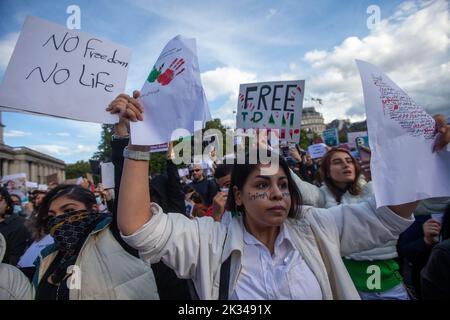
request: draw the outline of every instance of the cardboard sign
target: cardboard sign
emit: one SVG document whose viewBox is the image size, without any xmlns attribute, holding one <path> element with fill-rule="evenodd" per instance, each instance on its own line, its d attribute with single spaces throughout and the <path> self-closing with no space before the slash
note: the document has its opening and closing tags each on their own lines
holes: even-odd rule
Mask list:
<svg viewBox="0 0 450 320">
<path fill-rule="evenodd" d="M 49 185 L 54 182 L 54 183 L 58 183 L 58 174 L 56 173 L 52 173 L 54 174 L 47 175 L 46 178 L 46 184 Z"/>
<path fill-rule="evenodd" d="M 101 163 L 101 179 L 104 189 L 110 189 L 115 187 L 114 176 L 114 166 L 112 162 L 104 162 L 106 163 Z"/>
<path fill-rule="evenodd" d="M 246 129 L 279 129 L 279 139 L 285 141 L 298 143 L 300 138 L 300 131 L 305 80 L 298 80 L 294 81 L 268 82 L 261 83 L 240 84 L 237 113 L 237 128 Z"/>
<path fill-rule="evenodd" d="M 371 165 L 372 177 L 377 206 L 396 205 L 428 198 L 450 196 L 450 152 L 444 150 L 432 153 L 435 137 L 435 120 L 383 72 L 375 66 L 365 62 L 357 60 L 357 65 L 360 73 L 363 86 L 371 153 Z"/>
<path fill-rule="evenodd" d="M 125 47 L 78 30 L 69 30 L 62 26 L 35 17 L 29 16 L 25 22 L 4 76 L 0 91 L 0 106 L 13 110 L 22 110 L 42 114 L 78 120 L 101 123 L 117 123 L 117 115 L 110 115 L 105 109 L 114 98 L 125 90 L 128 67 L 131 56 L 131 50 Z"/>
<path fill-rule="evenodd" d="M 172 136 L 178 128 L 183 130 L 181 136 L 186 136 L 201 128 L 211 117 L 205 94 L 201 83 L 195 39 L 189 39 L 177 36 L 166 45 L 153 67 L 149 67 L 149 75 L 142 88 L 140 100 L 144 107 L 144 121 L 131 122 L 131 140 L 134 145 L 155 145 L 178 139 L 179 135 L 172 140 Z M 194 128 L 196 120 L 200 124 L 199 128 Z"/>
<path fill-rule="evenodd" d="M 323 131 L 322 136 L 325 144 L 331 147 L 335 147 L 339 145 L 339 139 L 338 132 L 337 128 L 331 128 L 333 129 L 328 129 Z"/>
<path fill-rule="evenodd" d="M 310 155 L 312 159 L 322 158 L 327 152 L 328 150 L 327 146 L 323 143 L 318 143 L 320 144 L 315 144 L 308 146 L 308 152 Z"/>
</svg>

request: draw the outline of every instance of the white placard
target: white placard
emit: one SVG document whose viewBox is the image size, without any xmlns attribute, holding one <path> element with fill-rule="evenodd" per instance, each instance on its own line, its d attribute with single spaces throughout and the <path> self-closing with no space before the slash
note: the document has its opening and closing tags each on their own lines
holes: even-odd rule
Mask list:
<svg viewBox="0 0 450 320">
<path fill-rule="evenodd" d="M 0 89 L 0 106 L 14 109 L 72 119 L 100 123 L 117 123 L 117 116 L 110 114 L 104 110 L 114 98 L 125 90 L 128 66 L 131 56 L 131 49 L 75 29 L 69 30 L 64 27 L 39 18 L 28 16 L 25 22 L 4 76 Z"/>
<path fill-rule="evenodd" d="M 112 162 L 104 162 L 106 163 L 101 163 L 101 172 L 102 184 L 105 189 L 110 189 L 115 187 L 114 176 L 114 166 Z"/>
<path fill-rule="evenodd" d="M 237 121 L 237 128 L 246 129 L 279 129 L 279 139 L 285 141 L 298 143 L 300 138 L 300 131 L 305 80 L 297 80 L 295 81 L 285 81 L 244 84 L 240 85 L 238 101 L 238 108 L 236 117 Z"/>
<path fill-rule="evenodd" d="M 35 182 L 26 181 L 25 185 L 27 188 L 34 189 L 38 188 L 38 184 L 39 183 Z"/>
<path fill-rule="evenodd" d="M 186 129 L 191 135 L 194 131 L 195 120 L 201 124 L 196 130 L 203 128 L 205 122 L 211 120 L 211 116 L 204 91 L 201 83 L 195 39 L 189 39 L 177 36 L 166 45 L 154 66 L 149 68 L 149 75 L 142 88 L 140 100 L 144 107 L 144 121 L 131 123 L 131 139 L 133 144 L 140 145 L 152 145 L 164 143 L 171 141 L 172 134 L 177 129 Z M 185 131 L 181 136 L 186 136 Z"/>
<path fill-rule="evenodd" d="M 189 168 L 180 168 L 179 170 L 178 168 L 178 173 L 180 178 L 185 176 L 189 176 Z"/>
<path fill-rule="evenodd" d="M 450 152 L 444 150 L 437 153 L 432 153 L 435 135 L 435 120 L 428 114 L 378 68 L 366 62 L 356 60 L 359 69 L 362 81 L 367 118 L 370 147 L 372 152 L 371 163 L 372 178 L 378 207 L 388 205 L 395 205 L 433 197 L 439 197 L 450 196 Z"/>
<path fill-rule="evenodd" d="M 310 155 L 312 159 L 321 158 L 326 154 L 328 150 L 327 146 L 323 143 L 318 143 L 320 144 L 315 144 L 308 146 L 308 152 Z"/>
</svg>

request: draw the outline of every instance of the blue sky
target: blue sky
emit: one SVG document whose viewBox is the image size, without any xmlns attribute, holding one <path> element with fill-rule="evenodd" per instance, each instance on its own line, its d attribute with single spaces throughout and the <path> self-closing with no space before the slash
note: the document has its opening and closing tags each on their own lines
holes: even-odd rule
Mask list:
<svg viewBox="0 0 450 320">
<path fill-rule="evenodd" d="M 337 118 L 346 118 L 356 121 L 364 118 L 362 90 L 354 59 L 358 58 L 378 65 L 399 85 L 430 112 L 450 114 L 450 23 L 449 2 L 445 0 L 427 1 L 402 1 L 398 0 L 380 1 L 367 0 L 269 1 L 254 0 L 250 1 L 155 1 L 133 0 L 124 1 L 0 0 L 0 80 L 2 78 L 25 17 L 32 15 L 63 25 L 69 16 L 66 12 L 67 6 L 75 4 L 81 8 L 81 30 L 127 46 L 133 50 L 127 82 L 127 93 L 140 88 L 164 45 L 177 34 L 196 38 L 202 80 L 213 117 L 220 117 L 225 124 L 233 125 L 239 83 L 262 81 L 306 79 L 305 97 L 321 97 L 324 105 L 314 105 L 324 116 L 327 122 Z M 100 125 L 40 116 L 3 112 L 2 119 L 5 129 L 5 143 L 12 146 L 24 146 L 44 152 L 69 163 L 90 158 L 97 147 L 100 137 Z M 366 11 L 371 4 L 380 7 L 381 20 L 374 29 L 368 29 L 366 22 L 370 15 Z M 311 102 L 305 101 L 304 106 L 311 106 Z"/>
</svg>

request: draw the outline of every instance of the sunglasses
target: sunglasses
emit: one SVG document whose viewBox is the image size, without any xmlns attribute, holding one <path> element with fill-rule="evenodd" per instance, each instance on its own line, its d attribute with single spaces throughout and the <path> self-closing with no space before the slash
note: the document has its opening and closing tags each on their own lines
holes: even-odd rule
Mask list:
<svg viewBox="0 0 450 320">
<path fill-rule="evenodd" d="M 201 171 L 201 169 L 195 169 L 192 171 L 197 172 Z"/>
</svg>

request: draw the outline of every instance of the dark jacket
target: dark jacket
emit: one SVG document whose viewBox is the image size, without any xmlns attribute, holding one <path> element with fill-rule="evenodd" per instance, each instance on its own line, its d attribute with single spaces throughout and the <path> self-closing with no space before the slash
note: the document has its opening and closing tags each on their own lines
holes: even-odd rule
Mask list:
<svg viewBox="0 0 450 320">
<path fill-rule="evenodd" d="M 2 262 L 10 264 L 15 266 L 31 242 L 31 235 L 27 229 L 24 224 L 25 219 L 16 214 L 14 214 L 7 217 L 4 221 L 0 223 L 0 233 L 2 233 L 6 241 L 6 250 L 4 258 Z"/>
<path fill-rule="evenodd" d="M 205 205 L 209 207 L 212 203 L 213 199 L 219 190 L 215 181 L 204 178 L 204 179 L 198 182 L 197 181 L 193 181 L 190 185 L 191 186 L 201 195 Z"/>
<path fill-rule="evenodd" d="M 177 212 L 184 214 L 185 210 L 184 195 L 182 190 L 177 168 L 173 161 L 167 160 L 167 174 L 158 176 L 151 181 L 150 189 L 152 201 L 158 203 L 167 212 Z M 163 300 L 191 300 L 191 295 L 188 280 L 178 278 L 173 270 L 167 267 L 163 262 L 151 265 L 154 273 L 160 299 Z M 115 199 L 113 214 L 113 220 L 111 228 L 112 233 L 126 251 L 138 257 L 138 251 L 126 244 L 120 236 L 117 224 L 117 202 L 119 195 L 124 160 L 123 155 L 123 150 L 128 144 L 128 139 L 113 139 L 111 144 L 112 148 L 112 161 L 114 165 L 115 175 Z"/>
<path fill-rule="evenodd" d="M 403 264 L 401 268 L 404 274 L 408 266 L 404 264 L 404 262 L 408 263 L 411 269 L 411 280 L 417 297 L 421 297 L 420 272 L 426 264 L 430 255 L 432 247 L 424 242 L 423 224 L 432 217 L 429 215 L 417 215 L 413 224 L 400 235 L 397 245 L 398 255 L 399 253 L 399 259 Z"/>
<path fill-rule="evenodd" d="M 422 296 L 424 300 L 437 299 L 450 299 L 450 239 L 447 239 L 434 247 L 431 253 L 429 261 L 422 271 L 421 276 Z"/>
</svg>

